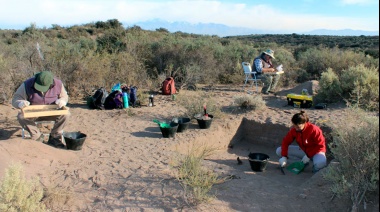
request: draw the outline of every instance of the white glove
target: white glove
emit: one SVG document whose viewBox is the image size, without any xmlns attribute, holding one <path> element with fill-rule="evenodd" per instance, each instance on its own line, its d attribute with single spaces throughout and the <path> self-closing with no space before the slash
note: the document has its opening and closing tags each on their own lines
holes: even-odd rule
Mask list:
<svg viewBox="0 0 380 212">
<path fill-rule="evenodd" d="M 30 102 L 28 101 L 20 101 L 18 104 L 18 108 L 22 109 L 30 105 Z"/>
<path fill-rule="evenodd" d="M 306 154 L 302 159 L 302 162 L 305 164 L 309 163 L 310 160 L 307 156 Z"/>
<path fill-rule="evenodd" d="M 282 157 L 281 159 L 280 157 L 279 163 L 281 167 L 284 167 L 286 165 L 287 161 L 287 157 Z"/>
<path fill-rule="evenodd" d="M 66 106 L 67 102 L 61 99 L 57 99 L 55 102 L 55 104 L 57 104 L 59 108 L 63 108 L 61 107 Z"/>
</svg>

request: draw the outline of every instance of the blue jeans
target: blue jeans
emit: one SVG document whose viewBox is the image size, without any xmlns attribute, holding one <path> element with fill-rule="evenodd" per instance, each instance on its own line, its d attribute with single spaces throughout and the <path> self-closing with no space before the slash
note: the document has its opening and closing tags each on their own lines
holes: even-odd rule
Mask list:
<svg viewBox="0 0 380 212">
<path fill-rule="evenodd" d="M 326 156 L 324 152 L 320 152 L 311 157 L 310 159 L 313 161 L 313 173 L 315 173 L 326 166 L 327 164 L 327 160 Z M 297 145 L 289 145 L 288 150 L 288 157 L 292 159 L 301 160 L 306 155 L 304 151 Z M 281 152 L 281 147 L 278 147 L 276 150 L 276 154 L 280 157 L 282 157 Z"/>
</svg>

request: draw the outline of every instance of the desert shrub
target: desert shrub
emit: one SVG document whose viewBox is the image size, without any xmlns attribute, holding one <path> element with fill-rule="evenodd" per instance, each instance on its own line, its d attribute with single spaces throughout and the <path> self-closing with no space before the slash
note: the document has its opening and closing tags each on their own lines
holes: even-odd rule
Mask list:
<svg viewBox="0 0 380 212">
<path fill-rule="evenodd" d="M 301 67 L 309 73 L 316 79 L 318 79 L 324 71 L 330 68 L 334 70 L 339 77 L 340 71 L 356 65 L 362 63 L 369 67 L 374 65 L 376 60 L 365 56 L 365 54 L 361 53 L 357 53 L 353 51 L 349 50 L 344 51 L 338 48 L 324 48 L 321 47 L 317 48 L 309 48 L 304 52 L 298 53 L 298 61 Z"/>
<path fill-rule="evenodd" d="M 379 184 L 379 120 L 378 116 L 371 116 L 367 115 L 362 111 L 358 109 L 350 109 L 341 124 L 336 124 L 332 126 L 333 130 L 333 141 L 329 146 L 333 156 L 338 162 L 336 166 L 329 166 L 324 175 L 324 177 L 333 183 L 331 189 L 334 195 L 348 197 L 350 198 L 353 204 L 352 211 L 357 211 L 360 205 L 365 199 L 369 192 L 374 191 L 378 188 Z"/>
<path fill-rule="evenodd" d="M 339 78 L 331 68 L 330 68 L 325 72 L 323 73 L 319 82 L 319 87 L 318 93 L 316 98 L 319 99 L 323 100 L 327 102 L 332 102 L 341 99 L 340 93 L 341 94 L 342 93 Z"/>
<path fill-rule="evenodd" d="M 297 58 L 302 68 L 303 67 L 312 76 L 316 78 L 318 78 L 322 73 L 323 71 L 332 66 L 329 66 L 329 60 L 332 60 L 332 56 L 327 50 L 323 49 L 314 48 L 310 48 L 303 52 L 298 53 L 298 58 Z"/>
<path fill-rule="evenodd" d="M 262 97 L 261 95 L 251 95 L 245 94 L 247 95 L 239 96 L 235 96 L 234 99 L 234 105 L 236 105 L 240 107 L 245 109 L 256 110 L 260 110 L 265 108 L 266 106 L 265 102 Z"/>
<path fill-rule="evenodd" d="M 125 42 L 123 40 L 123 36 L 125 36 L 125 32 L 124 31 L 119 29 L 113 29 L 115 30 L 108 29 L 104 34 L 104 35 L 98 37 L 96 40 L 98 48 L 96 49 L 100 52 L 106 52 L 110 54 L 125 51 L 127 47 Z"/>
<path fill-rule="evenodd" d="M 343 70 L 340 79 L 342 91 L 342 95 L 346 98 L 349 103 L 356 105 L 362 108 L 373 110 L 379 110 L 379 74 L 376 68 L 368 68 L 361 64 L 354 67 L 350 67 L 346 70 Z"/>
<path fill-rule="evenodd" d="M 186 111 L 185 110 L 184 115 L 191 118 L 198 114 L 203 114 L 203 109 L 206 104 L 207 112 L 208 114 L 212 114 L 215 118 L 221 118 L 223 115 L 219 107 L 213 99 L 213 98 L 206 93 L 201 91 L 190 91 L 182 90 L 177 96 L 177 100 L 176 100 L 180 105 L 184 107 Z"/>
<path fill-rule="evenodd" d="M 299 84 L 307 81 L 311 79 L 311 75 L 305 70 L 301 69 L 293 69 L 289 70 L 285 70 L 285 73 L 281 76 L 280 81 L 281 81 L 283 86 L 293 87 Z"/>
<path fill-rule="evenodd" d="M 13 164 L 6 169 L 4 177 L 0 184 L 0 211 L 7 211 L 11 212 L 22 211 L 45 211 L 45 205 L 41 203 L 43 196 L 43 191 L 42 187 L 39 183 L 39 178 L 34 178 L 28 181 L 24 176 L 23 167 L 19 164 Z"/>
<path fill-rule="evenodd" d="M 217 150 L 217 148 L 208 146 L 204 144 L 202 145 L 194 146 L 190 148 L 188 153 L 184 155 L 178 160 L 177 164 L 173 164 L 176 171 L 175 175 L 177 179 L 181 184 L 185 191 L 185 195 L 188 201 L 193 204 L 198 204 L 204 202 L 206 202 L 212 198 L 212 196 L 210 193 L 213 185 L 219 182 L 218 175 L 211 170 L 208 170 L 202 163 L 206 157 L 210 155 Z"/>
</svg>

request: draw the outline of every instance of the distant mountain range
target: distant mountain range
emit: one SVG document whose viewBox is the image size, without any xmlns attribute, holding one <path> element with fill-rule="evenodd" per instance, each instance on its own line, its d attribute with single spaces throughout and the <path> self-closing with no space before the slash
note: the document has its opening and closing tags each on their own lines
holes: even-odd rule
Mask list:
<svg viewBox="0 0 380 212">
<path fill-rule="evenodd" d="M 170 22 L 157 19 L 152 20 L 144 22 L 137 22 L 132 24 L 124 23 L 122 24 L 126 27 L 138 26 L 145 30 L 155 30 L 161 28 L 167 29 L 171 33 L 180 31 L 180 32 L 205 35 L 216 35 L 221 37 L 230 36 L 246 35 L 257 34 L 291 34 L 294 32 L 288 32 L 272 31 L 262 30 L 240 27 L 230 27 L 226 25 L 220 24 L 209 23 L 207 24 L 203 23 L 193 24 L 186 22 Z M 337 30 L 318 29 L 313 31 L 296 33 L 296 34 L 313 35 L 325 35 L 348 36 L 358 36 L 362 35 L 367 36 L 379 36 L 379 31 L 367 31 L 347 29 Z"/>
</svg>

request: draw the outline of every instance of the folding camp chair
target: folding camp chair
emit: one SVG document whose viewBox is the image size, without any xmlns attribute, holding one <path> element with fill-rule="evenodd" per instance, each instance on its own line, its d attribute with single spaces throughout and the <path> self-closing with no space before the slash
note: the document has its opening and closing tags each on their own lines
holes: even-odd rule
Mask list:
<svg viewBox="0 0 380 212">
<path fill-rule="evenodd" d="M 252 88 L 254 82 L 256 87 L 256 92 L 258 92 L 258 81 L 260 81 L 260 79 L 257 79 L 256 74 L 258 72 L 252 72 L 251 66 L 249 62 L 242 62 L 243 70 L 244 70 L 245 80 L 243 87 L 243 91 L 248 81 L 251 81 L 250 91 Z M 249 90 L 248 93 L 251 93 Z"/>
</svg>

